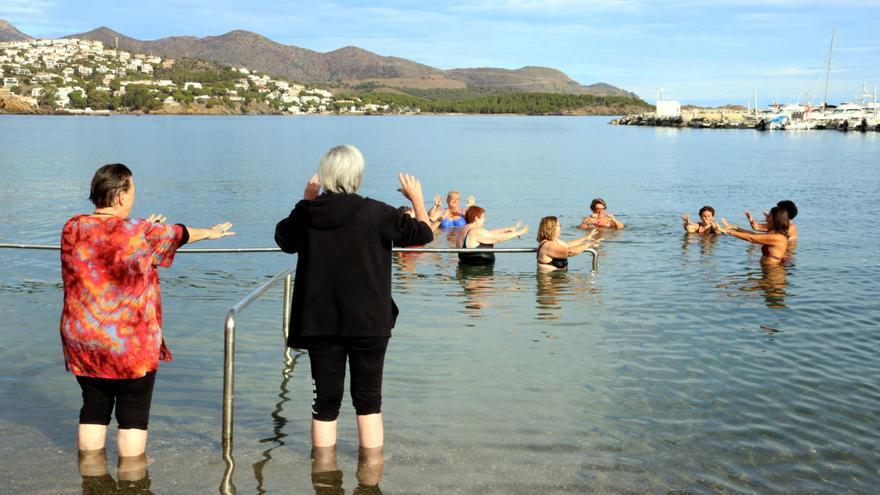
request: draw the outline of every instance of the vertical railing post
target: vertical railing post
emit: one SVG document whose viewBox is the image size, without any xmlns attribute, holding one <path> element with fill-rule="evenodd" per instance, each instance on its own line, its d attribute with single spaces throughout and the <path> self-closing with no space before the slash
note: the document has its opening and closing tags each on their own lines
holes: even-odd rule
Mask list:
<svg viewBox="0 0 880 495">
<path fill-rule="evenodd" d="M 283 311 L 282 318 L 282 333 L 285 346 L 287 345 L 288 336 L 290 319 L 291 304 L 292 274 L 288 273 L 284 279 L 283 299 L 282 310 Z"/>
<path fill-rule="evenodd" d="M 233 437 L 233 401 L 234 379 L 234 355 L 235 333 L 235 309 L 230 309 L 226 316 L 224 334 L 225 339 L 224 348 L 223 408 L 222 417 L 222 444 L 223 456 L 226 463 L 226 467 L 220 489 L 223 494 L 235 493 L 235 488 L 232 482 L 232 476 L 234 469 L 234 462 L 232 457 Z"/>
<path fill-rule="evenodd" d="M 291 306 L 292 302 L 291 298 L 292 282 L 292 274 L 288 273 L 284 279 L 284 283 L 282 309 L 282 329 L 285 363 L 289 364 L 292 358 L 290 352 L 291 350 L 287 343 L 288 342 L 290 318 Z"/>
</svg>

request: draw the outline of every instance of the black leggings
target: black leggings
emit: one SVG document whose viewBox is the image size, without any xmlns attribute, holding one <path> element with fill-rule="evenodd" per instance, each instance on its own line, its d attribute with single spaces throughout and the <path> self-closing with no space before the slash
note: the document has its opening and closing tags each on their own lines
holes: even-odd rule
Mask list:
<svg viewBox="0 0 880 495">
<path fill-rule="evenodd" d="M 351 398 L 357 415 L 381 413 L 382 381 L 385 354 L 389 339 L 385 337 L 357 338 L 336 337 L 310 343 L 308 347 L 313 385 L 312 418 L 321 421 L 333 421 L 337 419 L 343 396 L 346 367 L 346 360 L 348 360 L 351 374 L 350 389 Z"/>
<path fill-rule="evenodd" d="M 155 380 L 156 370 L 147 373 L 144 377 L 133 379 L 112 379 L 75 376 L 82 389 L 83 404 L 80 414 L 79 424 L 86 424 L 109 425 L 115 402 L 115 415 L 120 429 L 136 429 L 147 430 L 151 400 Z"/>
</svg>

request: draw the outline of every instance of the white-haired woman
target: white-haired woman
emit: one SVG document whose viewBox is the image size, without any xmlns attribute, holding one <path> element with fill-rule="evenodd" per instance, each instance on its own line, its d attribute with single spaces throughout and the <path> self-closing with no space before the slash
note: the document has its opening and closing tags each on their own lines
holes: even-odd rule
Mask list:
<svg viewBox="0 0 880 495">
<path fill-rule="evenodd" d="M 306 186 L 303 196 L 288 217 L 280 221 L 276 227 L 275 240 L 284 252 L 298 254 L 288 341 L 290 347 L 308 349 L 314 390 L 312 409 L 312 443 L 316 450 L 332 448 L 336 442 L 336 423 L 344 388 L 346 360 L 351 373 L 350 392 L 356 413 L 361 448 L 376 453 L 383 445 L 383 426 L 381 412 L 381 387 L 385 352 L 398 312 L 391 295 L 391 245 L 407 246 L 427 244 L 433 240 L 419 180 L 409 175 L 400 174 L 401 193 L 412 202 L 415 218 L 387 204 L 358 195 L 364 169 L 364 159 L 355 146 L 343 145 L 332 148 L 321 158 L 317 173 Z"/>
</svg>

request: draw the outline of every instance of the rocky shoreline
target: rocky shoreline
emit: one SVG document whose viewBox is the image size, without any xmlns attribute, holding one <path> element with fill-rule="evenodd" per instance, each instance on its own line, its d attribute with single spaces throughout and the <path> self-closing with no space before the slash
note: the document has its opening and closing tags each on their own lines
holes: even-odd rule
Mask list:
<svg viewBox="0 0 880 495">
<path fill-rule="evenodd" d="M 705 129 L 741 129 L 766 130 L 835 130 L 839 131 L 880 132 L 880 123 L 866 119 L 853 121 L 845 119 L 829 119 L 811 122 L 809 126 L 802 125 L 805 121 L 779 125 L 772 125 L 767 118 L 757 117 L 744 109 L 730 109 L 726 108 L 716 109 L 694 108 L 696 109 L 683 109 L 679 116 L 660 116 L 653 112 L 627 115 L 610 121 L 609 124 L 619 125 Z"/>
</svg>

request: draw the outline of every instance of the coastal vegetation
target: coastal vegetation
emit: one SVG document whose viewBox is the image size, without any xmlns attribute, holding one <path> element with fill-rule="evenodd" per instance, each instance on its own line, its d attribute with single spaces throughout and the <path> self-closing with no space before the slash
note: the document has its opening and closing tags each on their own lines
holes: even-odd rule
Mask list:
<svg viewBox="0 0 880 495">
<path fill-rule="evenodd" d="M 408 90 L 400 93 L 372 92 L 358 95 L 361 100 L 370 103 L 418 108 L 423 112 L 442 113 L 495 114 L 516 114 L 545 115 L 579 113 L 586 114 L 601 114 L 618 113 L 625 113 L 633 110 L 644 111 L 653 108 L 640 99 L 623 96 L 605 96 L 528 92 L 508 92 L 497 90 L 468 89 L 464 90 Z"/>
</svg>

